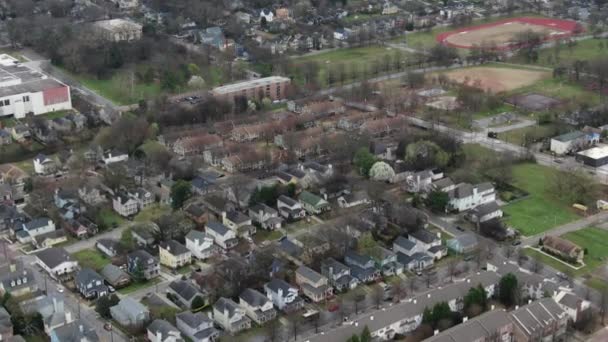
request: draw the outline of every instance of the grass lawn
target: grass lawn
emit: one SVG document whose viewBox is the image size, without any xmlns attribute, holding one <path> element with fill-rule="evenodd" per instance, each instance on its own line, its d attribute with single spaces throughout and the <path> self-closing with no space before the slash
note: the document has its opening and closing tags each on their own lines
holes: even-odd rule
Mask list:
<svg viewBox="0 0 608 342">
<path fill-rule="evenodd" d="M 102 253 L 94 249 L 88 249 L 77 252 L 71 255 L 79 262 L 80 267 L 83 268 L 87 267 L 97 271 L 99 271 L 108 264 L 110 263 L 110 259 L 106 258 Z"/>
<path fill-rule="evenodd" d="M 129 294 L 148 287 L 152 287 L 156 284 L 161 282 L 161 279 L 162 278 L 158 277 L 151 280 L 143 282 L 136 283 L 132 283 L 132 284 L 128 286 L 118 290 L 119 293 L 125 295 Z M 155 292 L 155 288 L 151 288 L 151 292 Z"/>
<path fill-rule="evenodd" d="M 103 222 L 105 226 L 110 228 L 116 226 L 120 226 L 124 221 L 125 220 L 121 217 L 111 209 L 109 208 L 102 208 L 100 211 L 101 219 Z"/>
<path fill-rule="evenodd" d="M 536 93 L 571 102 L 583 104 L 587 104 L 592 106 L 600 103 L 600 98 L 598 94 L 590 91 L 577 84 L 558 78 L 548 78 L 537 82 L 532 85 L 520 88 L 513 92 L 513 94 L 517 94 Z"/>
<path fill-rule="evenodd" d="M 543 49 L 539 51 L 539 58 L 536 64 L 551 67 L 561 64 L 571 64 L 577 60 L 583 60 L 590 61 L 605 56 L 608 51 L 608 41 L 604 39 L 587 39 L 576 42 L 576 45 L 572 46 L 571 48 L 564 44 L 558 47 L 551 47 Z M 526 63 L 523 59 L 518 56 L 514 56 L 511 60 L 516 63 Z"/>
<path fill-rule="evenodd" d="M 570 204 L 561 202 L 551 195 L 548 185 L 552 178 L 559 176 L 558 171 L 548 167 L 535 164 L 520 164 L 513 167 L 514 186 L 528 192 L 529 196 L 524 199 L 503 207 L 503 211 L 507 216 L 505 222 L 510 226 L 520 231 L 524 235 L 529 236 L 541 233 L 553 227 L 558 226 L 575 220 L 579 217 L 570 209 Z"/>
<path fill-rule="evenodd" d="M 253 238 L 253 239 L 256 244 L 261 242 L 264 241 L 272 241 L 277 240 L 283 236 L 282 232 L 278 230 L 269 231 L 262 228 L 258 228 Z"/>
<path fill-rule="evenodd" d="M 171 208 L 167 206 L 158 204 L 153 204 L 138 213 L 134 218 L 134 222 L 150 222 L 155 220 L 164 214 L 167 214 L 171 212 Z"/>
<path fill-rule="evenodd" d="M 499 133 L 498 136 L 499 139 L 519 146 L 524 146 L 526 138 L 539 139 L 549 138 L 558 135 L 563 131 L 564 133 L 568 131 L 568 127 L 561 127 L 555 124 L 548 124 L 544 125 L 538 125 L 525 127 L 512 130 L 505 132 Z"/>
</svg>

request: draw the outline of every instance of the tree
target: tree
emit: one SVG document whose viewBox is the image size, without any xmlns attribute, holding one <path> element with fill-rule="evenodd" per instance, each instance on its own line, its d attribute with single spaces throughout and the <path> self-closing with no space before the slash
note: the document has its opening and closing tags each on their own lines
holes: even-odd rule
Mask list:
<svg viewBox="0 0 608 342">
<path fill-rule="evenodd" d="M 373 287 L 371 296 L 374 303 L 376 307 L 376 309 L 380 309 L 381 304 L 384 300 L 384 290 L 381 286 L 376 284 Z"/>
<path fill-rule="evenodd" d="M 518 295 L 517 293 L 518 289 L 518 280 L 516 276 L 512 273 L 508 273 L 501 278 L 499 284 L 499 299 L 502 304 L 508 307 L 510 307 L 516 304 Z"/>
<path fill-rule="evenodd" d="M 115 294 L 109 294 L 111 295 L 102 296 L 98 298 L 95 304 L 95 310 L 98 314 L 104 318 L 110 319 L 111 317 L 110 308 L 118 304 L 120 300 Z"/>
<path fill-rule="evenodd" d="M 479 315 L 487 309 L 487 293 L 484 288 L 481 284 L 476 287 L 470 288 L 468 292 L 464 298 L 464 311 L 469 317 L 473 317 Z"/>
<path fill-rule="evenodd" d="M 353 306 L 355 315 L 358 315 L 361 303 L 365 300 L 365 295 L 360 288 L 351 291 L 347 293 L 347 295 Z"/>
<path fill-rule="evenodd" d="M 360 174 L 367 177 L 370 170 L 377 160 L 374 155 L 370 153 L 368 149 L 363 147 L 356 151 L 353 162 Z"/>
<path fill-rule="evenodd" d="M 532 270 L 533 272 L 538 274 L 542 271 L 543 267 L 543 265 L 541 261 L 537 258 L 533 258 L 532 263 Z"/>
<path fill-rule="evenodd" d="M 275 319 L 267 323 L 265 328 L 266 332 L 266 336 L 269 342 L 276 342 L 281 341 L 282 337 L 281 330 L 281 325 L 279 319 Z"/>
<path fill-rule="evenodd" d="M 403 279 L 402 278 L 398 278 L 397 280 L 392 283 L 392 293 L 393 299 L 395 302 L 399 302 L 404 298 L 406 297 L 407 293 L 406 285 Z"/>
<path fill-rule="evenodd" d="M 194 310 L 199 310 L 205 306 L 206 304 L 205 300 L 202 296 L 198 295 L 192 300 L 191 307 L 191 309 Z"/>
<path fill-rule="evenodd" d="M 453 282 L 454 275 L 456 274 L 458 265 L 458 260 L 454 258 L 453 258 L 448 261 L 447 270 L 450 277 L 450 281 Z"/>
<path fill-rule="evenodd" d="M 369 329 L 368 326 L 365 326 L 360 336 L 360 342 L 370 342 L 372 341 L 372 337 Z"/>
<path fill-rule="evenodd" d="M 291 331 L 294 337 L 294 341 L 298 339 L 298 334 L 300 330 L 300 326 L 302 323 L 302 317 L 300 313 L 296 312 L 289 315 L 288 319 L 290 324 Z"/>
<path fill-rule="evenodd" d="M 190 182 L 183 180 L 179 180 L 174 183 L 171 189 L 171 195 L 172 205 L 173 209 L 177 209 L 181 208 L 186 200 L 191 197 L 192 191 Z"/>
<path fill-rule="evenodd" d="M 127 251 L 132 251 L 135 247 L 135 243 L 133 238 L 132 233 L 130 228 L 126 228 L 121 234 L 120 245 Z"/>
<path fill-rule="evenodd" d="M 405 152 L 405 161 L 409 163 L 417 170 L 422 170 L 434 167 L 445 167 L 448 163 L 450 159 L 449 154 L 442 149 L 439 145 L 434 142 L 427 140 L 420 140 L 420 141 L 407 145 Z"/>
<path fill-rule="evenodd" d="M 434 212 L 437 213 L 445 212 L 447 205 L 449 201 L 449 197 L 448 193 L 440 190 L 434 190 L 430 192 L 425 200 L 425 205 Z"/>
</svg>

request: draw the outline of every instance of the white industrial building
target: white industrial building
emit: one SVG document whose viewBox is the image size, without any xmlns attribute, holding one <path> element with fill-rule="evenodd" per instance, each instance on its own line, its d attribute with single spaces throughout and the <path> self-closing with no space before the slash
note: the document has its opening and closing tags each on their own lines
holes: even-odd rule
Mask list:
<svg viewBox="0 0 608 342">
<path fill-rule="evenodd" d="M 44 114 L 55 111 L 72 109 L 70 87 L 22 64 L 17 59 L 5 54 L 0 54 L 0 117 L 14 117 L 18 119 L 23 118 L 30 113 L 36 115 Z"/>
</svg>

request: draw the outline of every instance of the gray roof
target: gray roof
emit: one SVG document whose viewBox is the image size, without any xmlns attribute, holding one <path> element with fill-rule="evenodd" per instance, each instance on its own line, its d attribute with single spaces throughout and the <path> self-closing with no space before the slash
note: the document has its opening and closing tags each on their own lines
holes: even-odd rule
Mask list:
<svg viewBox="0 0 608 342">
<path fill-rule="evenodd" d="M 54 248 L 48 248 L 42 251 L 37 253 L 36 255 L 40 261 L 50 268 L 54 268 L 62 263 L 66 261 L 72 261 L 71 257 L 64 248 L 58 248 L 52 247 Z"/>
<path fill-rule="evenodd" d="M 131 317 L 137 317 L 140 313 L 145 312 L 149 312 L 148 308 L 137 301 L 133 298 L 129 297 L 124 297 L 126 298 L 121 299 L 117 305 L 120 309 L 120 310 Z"/>
<path fill-rule="evenodd" d="M 289 206 L 294 206 L 299 204 L 300 203 L 291 198 L 284 195 L 280 195 L 282 196 L 279 196 L 278 201 L 279 201 Z"/>
<path fill-rule="evenodd" d="M 408 250 L 412 250 L 416 245 L 416 243 L 402 236 L 400 236 L 392 243 L 395 245 L 403 249 Z"/>
<path fill-rule="evenodd" d="M 302 265 L 296 270 L 296 274 L 297 273 L 313 282 L 317 282 L 321 280 L 324 276 L 319 273 L 306 266 Z"/>
<path fill-rule="evenodd" d="M 49 218 L 45 217 L 41 217 L 32 220 L 24 224 L 24 229 L 29 230 L 41 228 L 47 226 L 51 220 Z"/>
<path fill-rule="evenodd" d="M 474 214 L 480 217 L 493 213 L 501 209 L 496 201 L 492 201 L 492 202 L 485 203 L 478 206 L 472 210 L 472 214 Z"/>
<path fill-rule="evenodd" d="M 227 311 L 229 316 L 232 317 L 235 313 L 239 307 L 232 299 L 222 297 L 218 299 L 214 305 L 214 310 L 216 310 L 223 313 L 223 312 Z"/>
<path fill-rule="evenodd" d="M 185 311 L 180 313 L 176 315 L 176 319 L 181 321 L 191 328 L 195 328 L 199 327 L 203 323 L 210 323 L 211 321 L 208 316 L 201 312 L 193 313 L 189 311 Z"/>
<path fill-rule="evenodd" d="M 434 182 L 433 183 L 433 184 L 436 188 L 441 189 L 454 185 L 454 182 L 448 177 L 447 177 Z"/>
<path fill-rule="evenodd" d="M 101 270 L 101 274 L 108 282 L 113 283 L 120 282 L 121 278 L 130 279 L 129 275 L 124 271 L 118 267 L 114 265 L 110 264 L 108 264 Z"/>
<path fill-rule="evenodd" d="M 3 87 L 0 88 L 0 97 L 4 97 L 26 93 L 34 93 L 41 92 L 45 90 L 63 87 L 67 87 L 65 85 L 51 78 L 47 78 L 19 84 Z"/>
<path fill-rule="evenodd" d="M 196 230 L 191 230 L 186 236 L 186 240 L 189 240 L 194 241 L 198 239 L 199 241 L 203 241 L 206 238 L 211 238 L 209 235 L 204 232 Z"/>
<path fill-rule="evenodd" d="M 346 270 L 350 270 L 350 268 L 343 264 L 332 258 L 328 258 L 323 261 L 321 266 L 322 272 L 326 272 L 331 274 L 335 274 L 340 273 Z M 332 272 L 329 272 L 329 268 L 332 268 Z"/>
<path fill-rule="evenodd" d="M 476 246 L 478 242 L 477 238 L 474 234 L 470 233 L 466 233 L 457 236 L 450 240 L 453 240 L 458 241 L 461 247 L 465 248 L 466 249 L 468 247 L 472 247 Z"/>
<path fill-rule="evenodd" d="M 185 300 L 188 301 L 192 300 L 197 295 L 201 293 L 198 290 L 191 282 L 184 280 L 178 280 L 170 283 L 169 288 L 177 293 L 181 297 Z"/>
<path fill-rule="evenodd" d="M 271 281 L 265 284 L 265 287 L 273 292 L 278 293 L 279 289 L 283 291 L 283 294 L 285 294 L 291 289 L 296 287 L 288 283 L 281 279 L 276 278 L 272 278 Z"/>
<path fill-rule="evenodd" d="M 419 229 L 411 233 L 409 233 L 409 235 L 417 240 L 421 241 L 428 244 L 432 243 L 440 239 L 439 238 L 436 234 L 434 234 L 425 229 Z"/>
<path fill-rule="evenodd" d="M 168 241 L 164 241 L 159 244 L 159 247 L 164 249 L 166 250 L 173 255 L 182 255 L 190 252 L 185 246 L 178 242 L 174 240 L 170 240 Z"/>
<path fill-rule="evenodd" d="M 251 306 L 256 307 L 262 306 L 265 304 L 269 301 L 267 297 L 255 289 L 247 288 L 239 295 L 239 298 L 243 301 L 247 303 Z"/>
<path fill-rule="evenodd" d="M 96 244 L 103 246 L 108 249 L 111 250 L 118 251 L 120 248 L 120 244 L 117 240 L 111 239 L 100 239 L 98 240 L 97 240 Z"/>
<path fill-rule="evenodd" d="M 206 224 L 206 227 L 221 235 L 225 235 L 229 231 L 231 230 L 221 223 L 216 221 L 211 221 Z"/>
<path fill-rule="evenodd" d="M 587 135 L 583 132 L 579 131 L 573 131 L 568 133 L 567 133 L 557 136 L 551 139 L 553 139 L 562 142 L 567 142 L 579 139 Z"/>
<path fill-rule="evenodd" d="M 256 213 L 258 213 L 261 211 L 265 213 L 267 213 L 275 215 L 277 214 L 277 210 L 263 203 L 259 203 L 255 205 L 251 207 L 250 206 L 250 210 Z"/>
<path fill-rule="evenodd" d="M 163 337 L 163 341 L 168 336 L 173 333 L 174 334 L 180 334 L 179 330 L 170 323 L 167 321 L 163 319 L 155 319 L 147 328 L 147 330 L 155 335 L 160 332 L 162 337 Z"/>
<path fill-rule="evenodd" d="M 512 311 L 510 315 L 513 322 L 518 325 L 525 334 L 529 336 L 535 332 L 541 330 L 557 321 L 567 313 L 551 298 L 543 298 Z"/>
<path fill-rule="evenodd" d="M 511 324 L 508 313 L 503 309 L 490 311 L 447 330 L 426 340 L 428 342 L 450 342 L 471 341 L 484 340 L 487 336 L 496 332 L 502 328 Z"/>
<path fill-rule="evenodd" d="M 75 279 L 76 284 L 81 284 L 85 285 L 97 280 L 99 280 L 103 282 L 103 280 L 102 276 L 95 271 L 89 268 L 84 268 L 77 272 Z"/>
<path fill-rule="evenodd" d="M 64 342 L 95 342 L 100 340 L 94 328 L 91 327 L 87 321 L 83 320 L 77 320 L 54 329 L 53 332 L 58 338 L 59 341 Z"/>
<path fill-rule="evenodd" d="M 565 293 L 560 299 L 558 302 L 559 303 L 566 306 L 566 307 L 574 309 L 578 309 L 581 299 L 577 296 L 571 293 Z"/>
<path fill-rule="evenodd" d="M 234 211 L 229 211 L 226 215 L 226 219 L 227 219 L 236 224 L 239 224 L 244 223 L 250 220 L 250 218 L 239 211 L 233 210 Z"/>
<path fill-rule="evenodd" d="M 128 258 L 131 259 L 137 259 L 145 265 L 149 263 L 151 262 L 149 261 L 156 262 L 156 258 L 149 253 L 144 250 L 139 249 L 130 253 L 129 252 Z"/>
</svg>

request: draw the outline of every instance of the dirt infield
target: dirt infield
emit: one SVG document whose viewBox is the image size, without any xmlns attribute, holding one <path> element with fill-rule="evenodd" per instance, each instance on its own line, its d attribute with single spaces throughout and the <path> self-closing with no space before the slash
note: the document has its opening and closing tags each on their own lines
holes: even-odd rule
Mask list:
<svg viewBox="0 0 608 342">
<path fill-rule="evenodd" d="M 523 18 L 512 18 L 481 25 L 473 26 L 439 34 L 436 38 L 438 42 L 450 46 L 460 48 L 474 48 L 479 46 L 492 44 L 496 46 L 496 49 L 507 49 L 512 48 L 515 36 L 519 33 L 529 30 L 542 34 L 545 40 L 549 40 L 567 37 L 573 35 L 577 27 L 576 21 L 554 19 L 521 17 Z"/>
<path fill-rule="evenodd" d="M 450 80 L 460 83 L 466 84 L 496 93 L 513 90 L 519 88 L 530 85 L 544 78 L 551 77 L 549 72 L 511 68 L 489 67 L 474 67 L 470 68 L 459 69 L 442 73 L 447 76 Z"/>
</svg>

